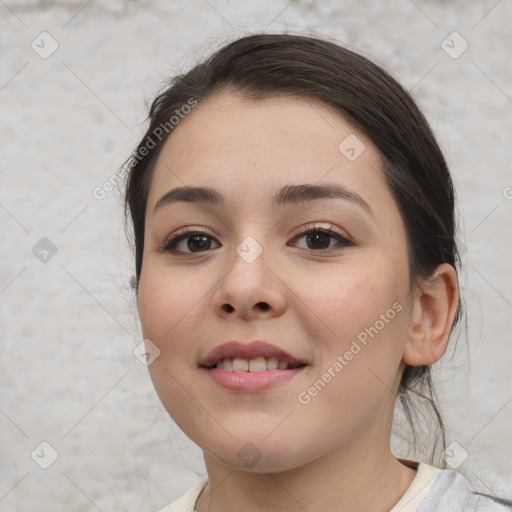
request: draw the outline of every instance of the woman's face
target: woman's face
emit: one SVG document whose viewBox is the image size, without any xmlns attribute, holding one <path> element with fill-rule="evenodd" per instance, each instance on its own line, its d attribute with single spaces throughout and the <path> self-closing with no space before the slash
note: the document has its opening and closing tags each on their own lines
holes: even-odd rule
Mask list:
<svg viewBox="0 0 512 512">
<path fill-rule="evenodd" d="M 359 450 L 369 444 L 389 443 L 389 425 L 399 380 L 410 318 L 411 302 L 404 224 L 382 174 L 380 158 L 374 146 L 336 112 L 319 101 L 283 97 L 255 101 L 225 93 L 199 105 L 174 128 L 159 157 L 150 188 L 145 225 L 144 253 L 138 299 L 141 322 L 149 353 L 159 354 L 148 369 L 163 405 L 182 430 L 210 456 L 227 465 L 258 472 L 294 469 L 334 450 Z M 205 187 L 216 190 L 217 202 L 201 194 L 177 194 L 182 187 Z M 191 232 L 173 243 L 169 238 Z"/>
</svg>

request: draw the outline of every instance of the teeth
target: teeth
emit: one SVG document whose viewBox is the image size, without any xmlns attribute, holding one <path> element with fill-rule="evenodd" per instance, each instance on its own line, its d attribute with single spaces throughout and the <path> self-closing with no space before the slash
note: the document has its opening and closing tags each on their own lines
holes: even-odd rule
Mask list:
<svg viewBox="0 0 512 512">
<path fill-rule="evenodd" d="M 249 371 L 253 372 L 264 371 L 267 369 L 266 366 L 266 361 L 264 357 L 258 357 L 249 361 Z"/>
<path fill-rule="evenodd" d="M 288 369 L 290 365 L 284 361 L 278 361 L 278 359 L 273 357 L 265 358 L 261 356 L 250 360 L 237 358 L 231 359 L 226 359 L 218 361 L 215 366 L 216 368 L 230 371 L 243 372 L 255 372 L 278 369 Z"/>
<path fill-rule="evenodd" d="M 277 369 L 278 367 L 278 361 L 277 359 L 272 357 L 273 358 L 268 358 L 266 361 L 266 365 L 267 369 L 271 370 L 272 369 Z"/>
<path fill-rule="evenodd" d="M 242 359 L 236 358 L 234 359 L 233 360 L 233 371 L 237 371 L 239 372 L 244 371 L 244 372 L 248 371 L 249 367 L 249 361 Z"/>
</svg>

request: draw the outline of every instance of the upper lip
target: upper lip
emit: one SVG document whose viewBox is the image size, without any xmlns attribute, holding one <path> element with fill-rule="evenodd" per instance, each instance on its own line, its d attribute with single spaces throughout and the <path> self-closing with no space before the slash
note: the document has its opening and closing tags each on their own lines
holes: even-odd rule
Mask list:
<svg viewBox="0 0 512 512">
<path fill-rule="evenodd" d="M 200 360 L 199 366 L 209 368 L 214 366 L 220 360 L 237 358 L 249 360 L 253 359 L 257 357 L 275 358 L 279 361 L 283 361 L 295 365 L 306 364 L 305 362 L 293 356 L 279 347 L 263 341 L 255 341 L 248 343 L 244 343 L 237 341 L 229 341 L 216 347 L 205 357 Z"/>
</svg>

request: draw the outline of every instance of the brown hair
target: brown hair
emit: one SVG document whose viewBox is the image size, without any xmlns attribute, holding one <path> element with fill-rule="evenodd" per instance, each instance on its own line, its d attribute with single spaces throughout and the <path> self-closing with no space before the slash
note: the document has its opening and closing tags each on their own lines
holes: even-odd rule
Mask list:
<svg viewBox="0 0 512 512">
<path fill-rule="evenodd" d="M 330 41 L 306 36 L 279 34 L 257 34 L 240 38 L 226 45 L 186 73 L 173 78 L 169 86 L 154 100 L 149 113 L 149 126 L 130 161 L 126 185 L 125 210 L 131 217 L 135 242 L 135 286 L 137 290 L 143 258 L 146 205 L 154 167 L 160 151 L 172 130 L 162 131 L 160 127 L 169 125 L 169 119 L 192 100 L 200 102 L 222 91 L 237 93 L 251 99 L 256 99 L 283 95 L 314 98 L 334 107 L 352 124 L 372 141 L 380 153 L 383 163 L 383 172 L 401 213 L 406 228 L 411 285 L 430 275 L 439 264 L 447 263 L 456 268 L 460 265 L 455 238 L 454 188 L 445 159 L 425 118 L 407 91 L 388 73 L 365 57 Z M 436 419 L 437 427 L 433 433 L 434 445 L 430 458 L 432 462 L 438 444 L 444 450 L 445 434 L 442 419 L 438 409 L 429 366 L 407 366 L 401 379 L 398 398 L 416 441 L 411 403 L 411 393 L 428 403 Z M 454 327 L 462 313 L 460 300 Z"/>
</svg>

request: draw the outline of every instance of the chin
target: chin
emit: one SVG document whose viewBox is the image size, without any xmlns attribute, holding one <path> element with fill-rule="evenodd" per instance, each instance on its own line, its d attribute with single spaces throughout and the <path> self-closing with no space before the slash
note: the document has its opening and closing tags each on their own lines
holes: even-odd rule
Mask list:
<svg viewBox="0 0 512 512">
<path fill-rule="evenodd" d="M 302 443 L 296 443 L 288 436 L 287 441 L 280 439 L 271 440 L 263 436 L 253 441 L 242 440 L 238 438 L 227 438 L 221 443 L 209 442 L 205 444 L 198 443 L 203 452 L 225 466 L 238 471 L 242 470 L 253 473 L 277 473 L 292 470 L 307 464 L 319 456 L 312 447 L 303 447 L 299 452 L 297 448 Z M 308 455 L 308 451 L 313 452 Z"/>
</svg>

